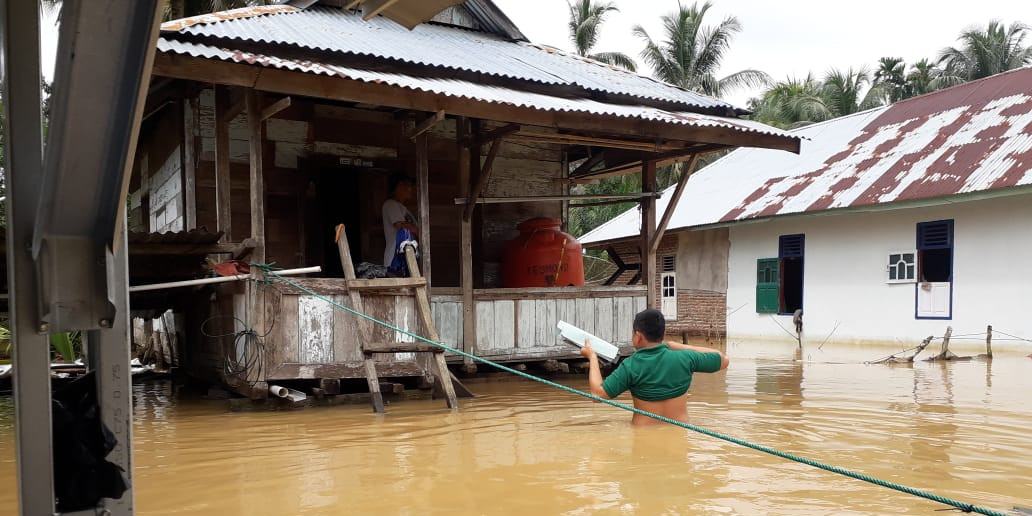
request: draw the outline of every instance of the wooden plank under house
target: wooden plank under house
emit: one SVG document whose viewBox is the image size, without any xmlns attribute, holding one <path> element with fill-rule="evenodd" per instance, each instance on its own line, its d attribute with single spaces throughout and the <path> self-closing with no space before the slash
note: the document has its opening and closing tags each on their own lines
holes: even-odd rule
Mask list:
<svg viewBox="0 0 1032 516">
<path fill-rule="evenodd" d="M 579 358 L 577 349 L 561 342 L 555 324 L 562 319 L 629 350 L 633 313 L 644 308 L 656 285 L 646 269 L 644 285 L 505 288 L 502 276 L 506 242 L 517 235 L 516 224 L 537 217 L 567 220 L 570 200 L 587 200 L 577 185 L 596 174 L 642 174 L 642 191 L 625 197 L 641 204 L 653 225 L 642 228 L 642 250 L 653 253 L 663 228 L 655 227 L 655 167 L 731 147 L 756 146 L 798 151 L 799 140 L 777 130 L 738 118 L 742 111 L 718 101 L 573 56 L 528 44 L 491 2 L 477 0 L 488 10 L 451 6 L 435 23 L 408 30 L 389 20 L 314 2 L 311 7 L 240 10 L 219 24 L 196 19 L 163 25 L 154 66 L 152 96 L 176 97 L 153 110 L 141 130 L 139 159 L 131 188 L 137 230 L 154 233 L 209 229 L 222 237 L 206 244 L 222 252 L 250 243 L 249 259 L 283 268 L 322 266 L 321 277 L 295 279 L 307 289 L 371 316 L 477 356 L 507 363 Z M 450 377 L 437 360 L 473 373 L 477 364 L 454 354 L 400 353 L 415 349 L 412 338 L 364 321 L 286 283 L 249 283 L 200 288 L 169 298 L 185 319 L 184 366 L 194 375 L 227 385 L 254 398 L 268 396 L 268 384 L 393 377 L 417 385 L 417 379 Z M 410 210 L 419 217 L 421 262 L 411 261 L 416 277 L 366 281 L 353 276 L 359 263 L 381 264 L 385 245 L 381 209 L 394 173 L 416 178 L 417 194 Z M 493 47 L 522 54 L 556 71 L 543 83 L 530 68 L 514 74 L 500 72 L 514 60 Z M 177 256 L 179 247 L 171 243 L 151 249 L 152 268 Z M 298 35 L 279 21 L 310 14 L 313 31 Z M 335 24 L 348 29 L 319 50 L 299 41 L 332 33 Z M 456 39 L 487 48 L 464 52 L 458 65 L 449 46 Z M 236 335 L 251 330 L 262 340 L 261 352 L 240 345 Z M 387 354 L 367 354 L 373 343 L 399 343 Z M 425 56 L 408 60 L 396 53 L 422 47 Z M 343 243 L 335 243 L 338 223 L 347 227 Z M 445 81 L 439 80 L 442 67 L 455 68 Z"/>
</svg>

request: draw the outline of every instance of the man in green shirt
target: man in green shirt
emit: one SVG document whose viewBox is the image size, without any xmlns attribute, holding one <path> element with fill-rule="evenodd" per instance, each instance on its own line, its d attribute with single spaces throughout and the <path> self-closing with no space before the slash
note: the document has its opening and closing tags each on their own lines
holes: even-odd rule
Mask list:
<svg viewBox="0 0 1032 516">
<path fill-rule="evenodd" d="M 729 361 L 723 353 L 715 349 L 675 343 L 666 343 L 662 340 L 665 334 L 665 318 L 659 310 L 648 309 L 636 314 L 633 325 L 632 343 L 636 351 L 621 362 L 617 369 L 603 381 L 596 353 L 587 341 L 580 353 L 589 360 L 589 384 L 591 393 L 605 399 L 615 398 L 627 390 L 631 391 L 634 406 L 639 409 L 687 423 L 686 397 L 694 372 L 713 373 L 727 368 Z M 660 424 L 660 421 L 635 413 L 632 418 L 632 425 Z"/>
</svg>

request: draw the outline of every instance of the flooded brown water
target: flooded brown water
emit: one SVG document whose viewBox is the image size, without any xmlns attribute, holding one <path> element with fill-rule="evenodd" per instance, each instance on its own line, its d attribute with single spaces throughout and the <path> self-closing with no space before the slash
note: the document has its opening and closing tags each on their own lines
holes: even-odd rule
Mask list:
<svg viewBox="0 0 1032 516">
<path fill-rule="evenodd" d="M 529 382 L 516 381 L 471 385 L 480 396 L 451 413 L 438 401 L 409 401 L 389 406 L 387 416 L 373 415 L 367 406 L 330 407 L 290 412 L 228 412 L 225 402 L 173 399 L 169 383 L 136 386 L 136 504 L 139 514 L 287 515 L 292 514 L 564 514 L 743 514 L 812 515 L 843 514 L 936 514 L 941 505 L 767 455 L 677 428 L 631 428 L 628 413 Z M 994 361 L 902 366 L 868 365 L 861 363 L 889 353 L 885 349 L 806 350 L 798 361 L 791 347 L 731 344 L 732 365 L 724 374 L 698 375 L 688 404 L 693 424 L 888 480 L 1003 511 L 1032 504 L 1032 362 L 1022 353 L 999 353 Z M 0 515 L 16 512 L 10 399 L 0 401 Z M 566 383 L 582 389 L 587 383 L 576 378 Z"/>
</svg>

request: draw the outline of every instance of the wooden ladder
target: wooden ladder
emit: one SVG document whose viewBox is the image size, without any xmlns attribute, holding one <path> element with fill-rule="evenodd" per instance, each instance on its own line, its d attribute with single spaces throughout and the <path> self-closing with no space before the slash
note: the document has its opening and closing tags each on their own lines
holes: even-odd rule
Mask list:
<svg viewBox="0 0 1032 516">
<path fill-rule="evenodd" d="M 378 413 L 384 413 L 384 405 L 373 353 L 431 353 L 433 357 L 431 361 L 435 392 L 443 393 L 449 408 L 458 408 L 456 385 L 464 396 L 473 396 L 451 374 L 447 366 L 442 348 L 425 343 L 413 342 L 371 343 L 371 321 L 360 317 L 358 323 L 359 337 L 364 360 L 365 371 L 374 411 Z M 357 279 L 344 226 L 339 224 L 336 231 L 336 240 L 353 310 L 364 313 L 361 291 L 392 290 L 405 287 L 413 288 L 418 313 L 427 339 L 436 342 L 440 341 L 432 316 L 425 279 L 421 276 L 412 246 L 404 248 L 410 278 Z"/>
</svg>

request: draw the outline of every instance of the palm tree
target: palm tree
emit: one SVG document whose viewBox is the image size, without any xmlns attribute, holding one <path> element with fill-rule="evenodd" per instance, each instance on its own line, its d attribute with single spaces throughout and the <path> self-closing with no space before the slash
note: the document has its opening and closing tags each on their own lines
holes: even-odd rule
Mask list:
<svg viewBox="0 0 1032 516">
<path fill-rule="evenodd" d="M 665 39 L 660 42 L 654 41 L 643 27 L 637 25 L 633 30 L 634 34 L 644 40 L 646 46 L 640 55 L 651 67 L 655 76 L 664 81 L 687 89 L 718 97 L 737 88 L 769 85 L 770 79 L 766 73 L 756 70 L 743 70 L 718 79 L 716 74 L 735 34 L 741 31 L 741 24 L 731 15 L 715 26 L 704 26 L 704 16 L 713 4 L 707 1 L 700 5 L 696 3 L 688 7 L 680 4 L 678 11 L 662 17 Z"/>
<path fill-rule="evenodd" d="M 975 25 L 964 30 L 958 39 L 961 43 L 960 47 L 947 47 L 940 52 L 938 63 L 943 69 L 942 80 L 946 86 L 983 78 L 1027 65 L 1032 63 L 1032 46 L 1024 46 L 1023 41 L 1031 28 L 1027 25 L 1016 21 L 1008 27 L 998 20 L 991 20 L 984 29 Z"/>
<path fill-rule="evenodd" d="M 933 63 L 927 59 L 922 59 L 911 65 L 910 71 L 906 76 L 906 98 L 914 96 L 926 94 L 940 88 L 940 80 L 941 70 Z"/>
<path fill-rule="evenodd" d="M 844 71 L 832 68 L 826 75 L 823 81 L 822 96 L 829 110 L 836 117 L 850 114 L 882 105 L 886 90 L 880 85 L 872 85 L 870 71 L 864 66 L 855 70 L 851 67 Z M 860 96 L 867 88 L 866 94 Z"/>
<path fill-rule="evenodd" d="M 569 28 L 571 40 L 575 47 L 577 54 L 597 61 L 624 68 L 631 71 L 636 71 L 636 63 L 628 55 L 618 52 L 591 53 L 600 35 L 600 29 L 605 17 L 608 13 L 619 11 L 611 2 L 597 2 L 593 0 L 575 0 L 572 4 L 568 3 L 570 13 Z"/>
<path fill-rule="evenodd" d="M 784 129 L 791 129 L 826 120 L 835 116 L 829 108 L 824 99 L 824 84 L 809 74 L 803 79 L 791 78 L 776 83 L 759 98 L 750 100 L 750 108 L 753 112 L 752 119 Z"/>
<path fill-rule="evenodd" d="M 890 103 L 895 102 L 907 97 L 905 72 L 906 64 L 902 58 L 892 57 L 881 57 L 878 62 L 878 66 L 873 75 L 873 83 L 877 85 L 881 85 L 886 96 L 884 100 Z"/>
</svg>

